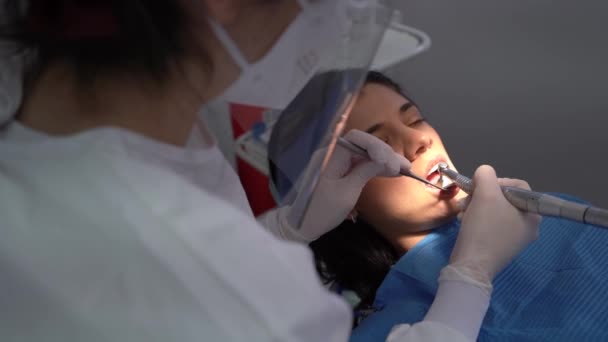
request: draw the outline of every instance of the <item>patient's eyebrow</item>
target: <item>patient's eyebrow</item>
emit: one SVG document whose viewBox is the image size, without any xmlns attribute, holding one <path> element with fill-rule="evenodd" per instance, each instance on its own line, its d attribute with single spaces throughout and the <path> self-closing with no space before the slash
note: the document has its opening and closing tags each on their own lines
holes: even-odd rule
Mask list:
<svg viewBox="0 0 608 342">
<path fill-rule="evenodd" d="M 415 107 L 415 104 L 412 102 L 408 102 L 404 104 L 399 108 L 399 112 L 402 114 L 407 112 L 410 108 Z M 372 134 L 377 131 L 383 127 L 383 123 L 378 123 L 369 127 L 365 132 Z"/>
<path fill-rule="evenodd" d="M 400 112 L 403 113 L 407 112 L 409 109 L 415 106 L 414 103 L 410 102 L 408 102 L 404 104 L 400 107 Z"/>
</svg>

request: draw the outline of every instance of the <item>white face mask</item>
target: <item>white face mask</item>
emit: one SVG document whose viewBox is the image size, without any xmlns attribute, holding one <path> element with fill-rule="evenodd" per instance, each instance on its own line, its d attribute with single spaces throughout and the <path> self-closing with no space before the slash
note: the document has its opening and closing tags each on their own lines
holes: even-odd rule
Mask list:
<svg viewBox="0 0 608 342">
<path fill-rule="evenodd" d="M 292 208 L 290 220 L 296 226 L 306 211 L 309 198 L 313 193 L 325 160 L 329 157 L 330 146 L 340 132 L 351 104 L 362 84 L 385 31 L 394 14 L 392 6 L 384 4 L 382 0 L 300 0 L 301 11 L 266 55 L 256 63 L 249 63 L 235 43 L 218 23 L 209 20 L 216 36 L 241 70 L 239 78 L 220 96 L 219 100 L 277 110 L 281 110 L 281 115 L 273 128 L 269 144 L 269 165 L 280 175 L 285 205 L 296 196 L 304 205 Z M 232 113 L 233 119 L 243 120 L 243 127 L 249 129 L 251 116 L 245 110 L 242 114 Z M 311 159 L 315 151 L 325 151 L 325 158 Z"/>
<path fill-rule="evenodd" d="M 220 25 L 210 18 L 210 24 L 217 37 L 232 58 L 241 69 L 241 76 L 220 96 L 219 100 L 274 109 L 283 109 L 320 69 L 329 69 L 328 65 L 336 56 L 336 51 L 342 46 L 335 46 L 353 26 L 352 11 L 365 10 L 376 3 L 372 0 L 327 0 L 311 2 L 298 0 L 302 10 L 267 54 L 260 60 L 252 64 L 248 62 L 234 42 Z"/>
</svg>

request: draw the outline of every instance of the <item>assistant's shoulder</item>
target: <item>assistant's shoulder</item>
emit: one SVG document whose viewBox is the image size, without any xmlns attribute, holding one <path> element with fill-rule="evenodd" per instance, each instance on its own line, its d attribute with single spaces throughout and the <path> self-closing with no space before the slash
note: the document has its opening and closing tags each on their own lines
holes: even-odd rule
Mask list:
<svg viewBox="0 0 608 342">
<path fill-rule="evenodd" d="M 309 335 L 308 340 L 324 340 L 327 335 L 346 340 L 350 324 L 349 310 L 345 304 L 324 289 L 316 274 L 311 253 L 306 246 L 278 240 L 260 226 L 252 216 L 164 169 L 142 162 L 105 155 L 93 151 L 74 158 L 67 158 L 61 162 L 45 160 L 0 161 L 0 181 L 3 217 L 1 249 L 15 264 L 16 269 L 26 269 L 59 295 L 52 300 L 68 300 L 62 304 L 103 325 L 91 308 L 101 307 L 130 313 L 130 317 L 143 321 L 150 330 L 160 329 L 170 323 L 180 331 L 199 331 L 199 336 L 208 337 L 211 326 L 226 333 L 219 339 L 278 340 L 293 340 Z M 166 317 L 182 317 L 185 313 L 196 315 L 201 324 L 188 326 Z M 117 314 L 112 324 L 128 325 L 129 321 Z M 24 304 L 28 297 L 24 294 L 16 303 Z"/>
</svg>

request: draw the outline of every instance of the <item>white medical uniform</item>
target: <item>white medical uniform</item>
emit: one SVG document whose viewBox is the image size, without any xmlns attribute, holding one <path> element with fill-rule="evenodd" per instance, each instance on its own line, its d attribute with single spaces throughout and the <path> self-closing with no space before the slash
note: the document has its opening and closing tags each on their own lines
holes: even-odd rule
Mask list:
<svg viewBox="0 0 608 342">
<path fill-rule="evenodd" d="M 124 130 L 104 127 L 68 137 L 49 137 L 30 130 L 14 122 L 2 130 L 0 137 L 0 215 L 2 219 L 0 241 L 0 341 L 295 341 L 347 341 L 351 325 L 351 312 L 342 300 L 325 290 L 316 276 L 311 254 L 306 246 L 278 240 L 259 226 L 252 216 L 238 178 L 216 147 L 193 146 L 187 150 L 163 144 Z M 424 322 L 411 327 L 402 326 L 390 336 L 394 341 L 464 340 L 464 336 L 448 327 L 434 322 Z"/>
</svg>

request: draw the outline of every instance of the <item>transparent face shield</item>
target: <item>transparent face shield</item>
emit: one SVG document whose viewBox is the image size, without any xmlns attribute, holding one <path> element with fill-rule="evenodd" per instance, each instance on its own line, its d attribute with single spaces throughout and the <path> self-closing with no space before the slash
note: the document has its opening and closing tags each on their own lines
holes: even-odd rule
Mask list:
<svg viewBox="0 0 608 342">
<path fill-rule="evenodd" d="M 337 71 L 329 71 L 315 75 L 289 106 L 281 114 L 278 121 L 274 124 L 268 147 L 269 174 L 275 194 L 281 205 L 292 205 L 291 215 L 288 219 L 291 227 L 299 227 L 312 197 L 319 178 L 332 154 L 337 138 L 341 133 L 357 93 L 367 73 L 366 68 Z"/>
<path fill-rule="evenodd" d="M 268 172 L 279 205 L 292 205 L 291 215 L 288 219 L 292 227 L 299 227 L 313 195 L 320 176 L 326 166 L 358 92 L 363 83 L 379 45 L 389 24 L 396 19 L 397 13 L 386 2 L 361 0 L 337 1 L 308 1 L 300 14 L 269 53 L 269 57 L 256 64 L 243 68 L 242 78 L 257 79 L 259 85 L 266 88 L 244 93 L 245 101 L 227 98 L 229 102 L 247 104 L 264 108 L 263 121 Z M 233 112 L 233 119 L 245 129 L 259 135 L 250 115 L 244 111 L 242 115 Z M 286 64 L 290 69 L 283 69 L 284 61 L 275 60 L 273 54 L 280 50 L 283 58 L 293 57 L 295 65 Z M 282 81 L 264 81 L 265 75 L 259 75 L 260 70 L 271 73 Z M 229 97 L 238 91 L 238 82 L 227 91 Z M 270 69 L 264 63 L 269 63 L 277 67 Z M 263 102 L 270 97 L 271 101 Z M 296 51 L 294 56 L 288 55 Z"/>
<path fill-rule="evenodd" d="M 379 44 L 389 24 L 396 15 L 390 6 L 377 3 L 373 6 L 358 6 L 354 2 L 343 14 L 348 17 L 348 28 L 330 44 L 334 49 L 314 75 L 288 105 L 283 109 L 274 125 L 268 146 L 268 157 L 270 178 L 280 204 L 292 206 L 288 219 L 291 226 L 299 228 L 315 191 L 320 176 L 328 162 L 338 137 L 341 133 L 357 94 L 364 81 Z"/>
</svg>

